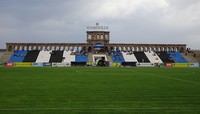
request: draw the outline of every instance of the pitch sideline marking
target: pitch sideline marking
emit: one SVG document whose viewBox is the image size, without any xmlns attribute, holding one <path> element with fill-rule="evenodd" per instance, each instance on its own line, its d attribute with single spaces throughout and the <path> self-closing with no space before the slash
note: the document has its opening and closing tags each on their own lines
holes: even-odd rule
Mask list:
<svg viewBox="0 0 200 114">
<path fill-rule="evenodd" d="M 165 77 L 169 79 L 178 80 L 179 81 L 192 83 L 196 84 L 200 84 L 200 82 L 191 81 L 182 79 L 175 78 L 164 76 L 159 76 L 161 77 Z"/>
<path fill-rule="evenodd" d="M 176 80 L 184 82 L 192 83 L 196 84 L 200 84 L 200 82 L 198 82 L 187 80 L 175 78 L 166 76 L 161 75 L 163 76 L 159 75 L 153 75 L 145 73 L 142 74 L 145 74 L 153 76 L 162 77 L 174 80 Z"/>
<path fill-rule="evenodd" d="M 0 111 L 27 111 L 42 110 L 80 110 L 84 109 L 93 110 L 181 110 L 185 109 L 186 110 L 191 110 L 186 108 L 187 107 L 177 108 L 165 108 L 157 107 L 153 107 L 151 108 L 20 108 L 6 109 L 0 109 Z"/>
</svg>

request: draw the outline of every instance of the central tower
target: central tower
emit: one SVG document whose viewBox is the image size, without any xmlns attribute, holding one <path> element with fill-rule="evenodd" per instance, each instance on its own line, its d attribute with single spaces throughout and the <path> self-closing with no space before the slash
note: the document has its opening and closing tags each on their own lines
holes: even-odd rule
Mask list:
<svg viewBox="0 0 200 114">
<path fill-rule="evenodd" d="M 92 51 L 96 50 L 107 51 L 109 46 L 110 40 L 110 32 L 105 30 L 108 30 L 108 26 L 99 26 L 98 22 L 97 24 L 96 22 L 96 26 L 89 26 L 87 27 L 88 31 L 86 32 L 87 34 L 87 38 L 86 43 L 87 41 L 87 47 L 89 48 L 87 48 L 89 52 Z"/>
</svg>

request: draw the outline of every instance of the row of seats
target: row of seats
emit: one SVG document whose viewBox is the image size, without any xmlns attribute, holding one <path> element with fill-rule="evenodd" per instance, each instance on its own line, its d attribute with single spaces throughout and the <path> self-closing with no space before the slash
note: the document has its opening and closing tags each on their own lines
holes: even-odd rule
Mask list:
<svg viewBox="0 0 200 114">
<path fill-rule="evenodd" d="M 157 54 L 163 62 L 164 63 L 174 63 L 173 59 L 171 58 L 170 57 L 167 53 L 168 52 L 157 52 Z"/>
<path fill-rule="evenodd" d="M 179 63 L 187 63 L 187 62 L 180 53 L 176 52 L 167 52 L 167 53 L 170 57 L 171 58 L 172 58 L 174 62 Z"/>
<path fill-rule="evenodd" d="M 63 62 L 68 63 L 72 62 L 70 61 L 75 61 L 75 54 L 71 54 L 73 53 L 69 51 L 64 51 L 63 56 Z"/>
<path fill-rule="evenodd" d="M 54 62 L 61 63 L 63 60 L 63 51 L 52 51 L 50 59 L 50 63 Z"/>
<path fill-rule="evenodd" d="M 134 52 L 134 56 L 135 55 L 137 60 L 138 60 L 139 63 L 150 63 L 149 59 L 147 57 L 144 52 Z"/>
<path fill-rule="evenodd" d="M 59 63 L 64 62 L 88 62 L 88 58 L 85 51 L 84 52 L 74 53 L 76 52 L 66 51 L 39 51 L 35 50 L 31 51 L 25 51 L 15 50 L 12 54 L 8 62 L 34 62 L 38 63 L 45 62 L 51 62 L 49 63 L 55 62 Z"/>
<path fill-rule="evenodd" d="M 125 62 L 138 62 L 134 54 L 130 53 L 122 52 L 122 54 L 124 58 Z"/>
<path fill-rule="evenodd" d="M 38 56 L 40 51 L 36 50 L 31 50 L 33 51 L 28 51 L 27 55 L 26 56 L 23 61 L 24 62 L 36 62 Z"/>
<path fill-rule="evenodd" d="M 35 50 L 31 51 L 23 51 L 17 50 L 13 52 L 8 62 L 34 62 L 38 63 L 43 62 L 51 62 L 49 63 L 56 62 L 60 63 L 63 62 L 88 62 L 88 56 L 86 52 L 84 51 L 70 52 L 72 51 L 39 51 Z M 180 53 L 176 52 L 158 52 L 156 53 L 152 51 L 146 52 L 127 52 L 113 51 L 111 55 L 112 61 L 113 62 L 121 62 L 119 63 L 125 62 L 129 62 L 148 63 L 171 63 L 176 62 L 181 63 L 185 63 L 187 62 Z"/>
<path fill-rule="evenodd" d="M 87 52 L 83 50 L 79 51 L 77 49 L 76 54 L 75 61 L 78 62 L 88 62 L 88 57 L 86 53 Z"/>
<path fill-rule="evenodd" d="M 115 51 L 112 56 L 113 63 L 114 62 L 131 62 L 148 63 L 175 63 L 173 62 L 180 63 L 187 63 L 187 62 L 180 53 L 176 52 L 158 52 L 156 53 L 152 51 L 144 52 L 140 51 L 142 52 L 122 52 L 122 56 L 120 51 Z"/>
<path fill-rule="evenodd" d="M 150 63 L 163 63 L 159 56 L 154 52 L 152 51 L 147 51 L 149 52 L 144 52 L 148 59 L 149 59 Z"/>
<path fill-rule="evenodd" d="M 112 54 L 112 61 L 115 62 L 121 62 L 119 63 L 125 62 L 124 58 L 121 52 L 117 51 L 113 51 Z"/>
<path fill-rule="evenodd" d="M 36 61 L 36 63 L 45 62 L 49 62 L 50 60 L 51 55 L 52 51 L 40 51 L 40 52 Z"/>
<path fill-rule="evenodd" d="M 15 50 L 12 54 L 8 62 L 23 62 L 24 59 L 28 51 Z"/>
</svg>

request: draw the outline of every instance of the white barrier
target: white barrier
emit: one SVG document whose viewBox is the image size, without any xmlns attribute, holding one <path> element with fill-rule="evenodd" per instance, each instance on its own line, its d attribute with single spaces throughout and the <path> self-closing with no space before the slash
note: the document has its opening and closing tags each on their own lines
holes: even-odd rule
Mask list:
<svg viewBox="0 0 200 114">
<path fill-rule="evenodd" d="M 70 67 L 72 65 L 69 63 L 52 63 L 52 67 Z"/>
<path fill-rule="evenodd" d="M 43 63 L 32 63 L 32 66 L 35 67 L 43 67 Z"/>
<path fill-rule="evenodd" d="M 136 66 L 139 67 L 154 67 L 154 64 L 152 63 L 137 63 Z"/>
<path fill-rule="evenodd" d="M 199 67 L 200 64 L 198 63 L 189 63 L 189 67 Z"/>
<path fill-rule="evenodd" d="M 52 63 L 43 63 L 43 66 L 47 67 L 51 67 L 52 65 Z"/>
<path fill-rule="evenodd" d="M 52 63 L 52 67 L 57 67 L 57 63 Z"/>
</svg>

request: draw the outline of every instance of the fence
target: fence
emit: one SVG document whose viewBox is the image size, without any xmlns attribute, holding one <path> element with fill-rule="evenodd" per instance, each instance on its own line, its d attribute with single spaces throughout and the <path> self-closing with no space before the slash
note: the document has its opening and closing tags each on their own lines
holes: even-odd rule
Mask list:
<svg viewBox="0 0 200 114">
<path fill-rule="evenodd" d="M 15 62 L 14 65 L 16 67 L 31 67 L 32 65 L 32 63 L 30 62 Z"/>
<path fill-rule="evenodd" d="M 35 67 L 43 67 L 43 63 L 32 63 L 32 66 Z"/>
<path fill-rule="evenodd" d="M 174 63 L 173 62 L 172 67 L 189 67 L 189 63 Z"/>
<path fill-rule="evenodd" d="M 121 67 L 121 63 L 112 63 L 112 67 Z"/>
<path fill-rule="evenodd" d="M 66 67 L 70 66 L 70 63 L 52 63 L 52 67 Z"/>
<path fill-rule="evenodd" d="M 11 66 L 18 67 L 70 67 L 71 65 L 71 63 L 39 63 L 23 62 L 16 62 L 14 63 L 10 62 L 6 63 L 0 62 L 0 67 L 4 67 L 2 66 L 9 67 L 13 67 Z M 136 66 L 139 67 L 154 67 L 159 65 L 159 67 L 200 67 L 200 63 L 161 63 L 157 65 L 156 65 L 152 63 L 136 63 Z M 108 63 L 111 64 L 106 66 L 119 67 L 123 66 L 123 64 L 121 63 L 115 62 L 111 63 L 113 62 Z M 86 65 L 90 65 L 93 63 L 87 63 L 88 64 Z M 84 62 L 84 67 L 86 64 L 86 62 L 85 64 Z M 83 66 L 82 63 L 81 65 Z M 126 66 L 125 64 L 124 66 Z"/>
<path fill-rule="evenodd" d="M 4 65 L 4 63 L 0 62 L 0 67 L 3 67 Z"/>
<path fill-rule="evenodd" d="M 137 63 L 137 67 L 154 67 L 154 64 L 152 63 Z"/>
<path fill-rule="evenodd" d="M 172 67 L 172 63 L 167 63 L 166 62 L 165 67 Z"/>
<path fill-rule="evenodd" d="M 11 67 L 14 66 L 14 63 L 5 63 L 6 68 L 7 67 Z"/>
<path fill-rule="evenodd" d="M 189 63 L 189 67 L 199 67 L 200 64 L 198 63 Z"/>
</svg>

